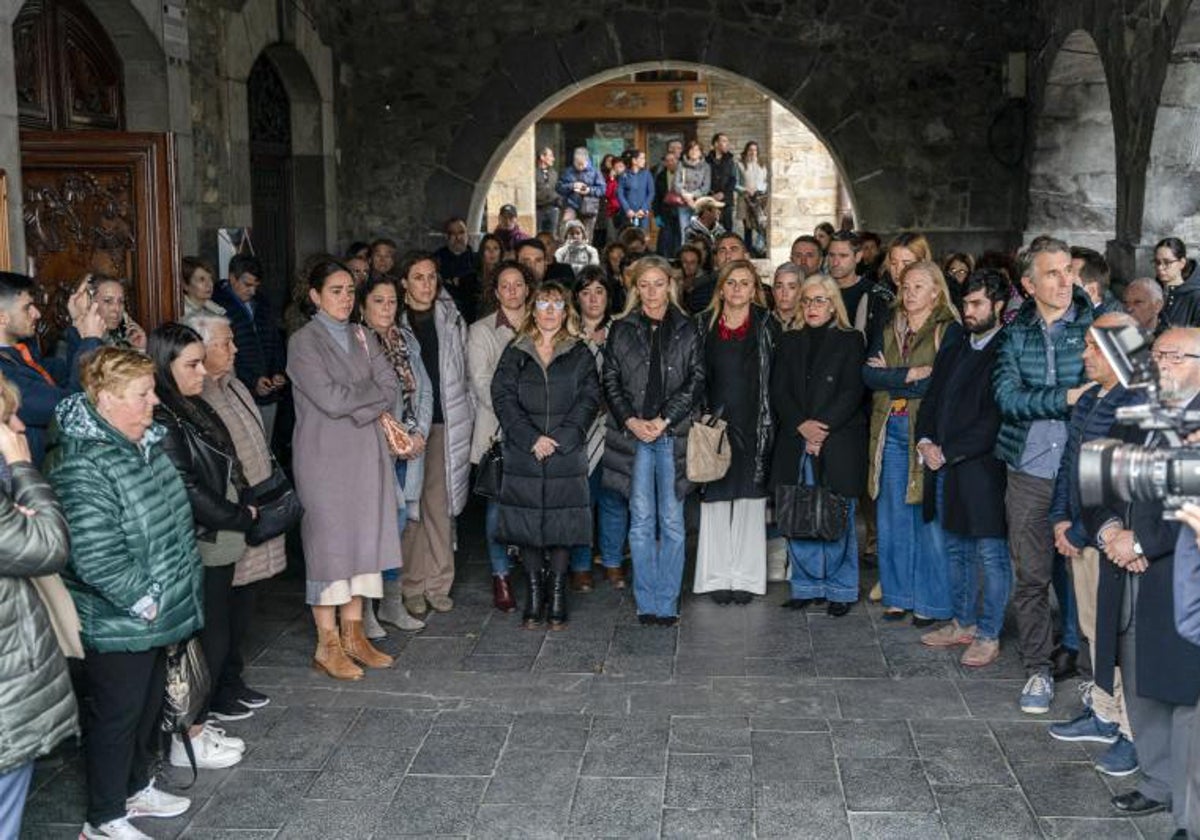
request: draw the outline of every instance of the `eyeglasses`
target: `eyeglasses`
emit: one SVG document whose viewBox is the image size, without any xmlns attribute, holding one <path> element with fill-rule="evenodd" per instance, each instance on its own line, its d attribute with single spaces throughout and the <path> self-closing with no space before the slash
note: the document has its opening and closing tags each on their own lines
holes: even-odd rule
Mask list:
<svg viewBox="0 0 1200 840">
<path fill-rule="evenodd" d="M 830 298 L 823 296 L 819 296 L 815 297 L 806 297 L 801 299 L 800 304 L 803 307 L 808 307 L 815 306 L 822 307 L 828 305 L 830 302 Z"/>
<path fill-rule="evenodd" d="M 1164 350 L 1166 351 L 1155 350 L 1151 352 L 1151 359 L 1157 363 L 1166 362 L 1172 365 L 1178 365 L 1182 363 L 1185 358 L 1196 359 L 1200 359 L 1200 354 L 1190 353 L 1180 351 Z"/>
<path fill-rule="evenodd" d="M 1178 262 L 1182 262 L 1183 260 L 1179 258 L 1173 258 L 1171 259 L 1154 259 L 1153 264 L 1157 267 L 1166 267 Z"/>
<path fill-rule="evenodd" d="M 966 277 L 969 273 L 968 269 L 964 268 L 958 268 L 954 269 L 950 269 L 948 273 L 955 277 Z"/>
<path fill-rule="evenodd" d="M 537 310 L 544 312 L 552 309 L 559 312 L 563 311 L 566 303 L 562 300 L 554 300 L 542 299 L 536 301 L 535 306 Z"/>
</svg>

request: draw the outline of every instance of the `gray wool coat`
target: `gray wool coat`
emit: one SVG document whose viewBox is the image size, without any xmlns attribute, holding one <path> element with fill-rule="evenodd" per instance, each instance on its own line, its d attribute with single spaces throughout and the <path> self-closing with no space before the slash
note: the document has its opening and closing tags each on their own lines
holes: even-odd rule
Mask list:
<svg viewBox="0 0 1200 840">
<path fill-rule="evenodd" d="M 289 341 L 287 371 L 294 388 L 296 423 L 293 438 L 293 461 L 296 489 L 305 511 L 301 527 L 308 584 L 332 582 L 400 566 L 401 548 L 396 516 L 397 504 L 393 461 L 378 422 L 380 415 L 394 407 L 400 384 L 376 337 L 361 325 L 349 324 L 349 353 L 344 351 L 317 318 L 296 332 Z"/>
</svg>

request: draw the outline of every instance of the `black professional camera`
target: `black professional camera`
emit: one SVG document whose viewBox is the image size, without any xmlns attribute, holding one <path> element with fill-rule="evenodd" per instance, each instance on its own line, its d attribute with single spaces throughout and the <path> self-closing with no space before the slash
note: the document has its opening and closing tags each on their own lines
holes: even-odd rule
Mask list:
<svg viewBox="0 0 1200 840">
<path fill-rule="evenodd" d="M 1175 519 L 1175 512 L 1185 502 L 1200 502 L 1200 448 L 1183 443 L 1189 432 L 1200 427 L 1200 412 L 1164 405 L 1159 398 L 1157 366 L 1151 356 L 1152 337 L 1133 326 L 1091 328 L 1097 344 L 1124 387 L 1145 391 L 1146 403 L 1117 409 L 1117 423 L 1159 432 L 1167 445 L 1153 448 L 1123 443 L 1112 439 L 1100 439 L 1082 444 L 1078 461 L 1078 474 L 1081 502 L 1086 507 L 1155 500 L 1163 502 L 1165 519 Z"/>
</svg>

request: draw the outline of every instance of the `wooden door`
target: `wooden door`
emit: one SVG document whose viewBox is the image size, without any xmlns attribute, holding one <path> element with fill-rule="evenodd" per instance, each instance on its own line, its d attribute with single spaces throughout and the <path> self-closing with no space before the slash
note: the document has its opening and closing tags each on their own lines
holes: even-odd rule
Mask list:
<svg viewBox="0 0 1200 840">
<path fill-rule="evenodd" d="M 179 295 L 174 143 L 171 135 L 150 133 L 26 131 L 21 134 L 24 227 L 27 252 L 42 290 L 43 319 L 40 339 L 49 350 L 68 321 L 65 301 L 85 273 L 100 274 L 127 281 L 127 306 L 132 316 L 148 330 L 175 317 Z"/>
<path fill-rule="evenodd" d="M 268 57 L 262 54 L 256 61 L 247 82 L 250 135 L 251 167 L 252 241 L 255 253 L 263 264 L 262 291 L 270 303 L 272 313 L 279 317 L 290 295 L 294 269 L 294 231 L 291 184 L 293 176 L 290 102 L 281 78 Z"/>
</svg>

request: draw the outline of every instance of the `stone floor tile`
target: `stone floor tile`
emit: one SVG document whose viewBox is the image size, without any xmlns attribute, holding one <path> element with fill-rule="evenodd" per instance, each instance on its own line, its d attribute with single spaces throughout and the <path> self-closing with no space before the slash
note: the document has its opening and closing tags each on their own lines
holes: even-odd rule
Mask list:
<svg viewBox="0 0 1200 840">
<path fill-rule="evenodd" d="M 753 807 L 751 760 L 749 756 L 733 755 L 701 755 L 673 753 L 668 758 L 665 805 L 669 807 L 686 807 L 701 803 L 720 809 L 747 809 Z"/>
<path fill-rule="evenodd" d="M 826 718 L 815 718 L 795 717 L 779 715 L 750 715 L 751 729 L 755 731 L 806 732 L 829 732 L 830 724 Z"/>
<path fill-rule="evenodd" d="M 336 800 L 382 800 L 389 803 L 398 788 L 414 753 L 412 749 L 399 749 L 385 744 L 383 745 L 349 745 L 338 748 L 306 793 L 307 799 Z"/>
<path fill-rule="evenodd" d="M 830 736 L 825 733 L 791 733 L 754 731 L 752 735 L 754 796 L 756 806 L 786 806 L 796 803 L 811 782 L 825 782 L 836 781 L 837 773 Z"/>
<path fill-rule="evenodd" d="M 1038 820 L 1039 827 L 1045 836 L 1051 840 L 1143 840 L 1133 821 L 1126 819 L 1055 817 L 1043 817 Z M 1164 838 L 1170 835 L 1163 834 Z"/>
<path fill-rule="evenodd" d="M 569 816 L 569 803 L 572 790 L 568 790 L 566 797 L 560 802 L 544 806 L 497 804 L 482 804 L 476 813 L 474 826 L 470 836 L 475 840 L 510 840 L 515 837 L 524 840 L 556 840 L 566 833 Z M 572 776 L 570 780 L 573 789 L 575 780 Z"/>
<path fill-rule="evenodd" d="M 466 656 L 472 653 L 476 640 L 467 638 L 449 637 L 418 636 L 413 638 L 396 659 L 395 668 L 400 670 L 429 669 L 441 670 L 459 668 Z"/>
<path fill-rule="evenodd" d="M 879 678 L 888 677 L 890 673 L 888 666 L 878 645 L 868 644 L 860 647 L 855 645 L 814 649 L 815 666 L 818 676 L 824 678 Z"/>
<path fill-rule="evenodd" d="M 1042 763 L 1014 764 L 1013 769 L 1036 815 L 1050 816 L 1113 817 L 1119 816 L 1110 805 L 1111 793 L 1098 774 L 1088 763 L 1041 762 Z"/>
<path fill-rule="evenodd" d="M 365 712 L 356 720 L 350 729 L 341 739 L 343 744 L 385 744 L 400 748 L 415 749 L 421 745 L 435 718 L 435 713 L 430 711 L 416 711 L 392 709 L 379 709 Z"/>
<path fill-rule="evenodd" d="M 748 809 L 680 808 L 664 808 L 662 818 L 662 838 L 674 840 L 690 840 L 690 838 L 718 838 L 751 837 L 754 833 L 754 812 Z"/>
<path fill-rule="evenodd" d="M 272 829 L 259 830 L 223 829 L 189 828 L 180 835 L 180 840 L 272 840 L 277 836 L 278 832 Z M 32 840 L 36 837 L 50 836 L 48 835 L 28 834 L 27 840 Z M 74 836 L 78 836 L 78 827 L 76 827 Z"/>
<path fill-rule="evenodd" d="M 756 825 L 756 838 L 832 838 L 848 838 L 850 833 L 846 818 L 846 809 L 840 786 L 835 782 L 800 782 L 794 789 L 795 797 L 791 802 L 757 806 L 755 811 Z"/>
<path fill-rule="evenodd" d="M 1014 764 L 1031 762 L 1038 763 L 1060 761 L 1088 761 L 1089 757 L 1082 745 L 1076 742 L 1065 742 L 1056 740 L 1048 735 L 1046 723 L 1039 722 L 999 721 L 989 721 L 990 725 L 1000 745 L 1009 761 Z"/>
<path fill-rule="evenodd" d="M 535 659 L 534 655 L 503 655 L 481 654 L 472 653 L 462 659 L 458 669 L 467 672 L 508 673 L 515 672 L 528 672 L 532 669 Z"/>
<path fill-rule="evenodd" d="M 716 655 L 708 653 L 681 653 L 676 658 L 676 673 L 682 676 L 694 675 L 707 676 L 745 676 L 745 660 L 740 652 L 735 656 Z"/>
<path fill-rule="evenodd" d="M 985 730 L 982 734 L 916 733 L 916 747 L 930 782 L 935 785 L 1015 785 L 1016 781 L 1002 752 L 990 733 Z"/>
<path fill-rule="evenodd" d="M 712 713 L 722 715 L 793 716 L 807 718 L 825 718 L 838 716 L 837 697 L 833 686 L 824 681 L 774 679 L 757 677 L 714 677 L 711 700 Z"/>
<path fill-rule="evenodd" d="M 908 724 L 905 720 L 831 720 L 830 725 L 833 737 L 834 751 L 839 758 L 917 758 Z"/>
<path fill-rule="evenodd" d="M 509 742 L 509 748 L 540 750 L 582 751 L 586 745 L 591 731 L 591 717 L 587 715 L 573 714 L 551 714 L 529 713 L 516 716 L 513 722 Z"/>
<path fill-rule="evenodd" d="M 660 834 L 663 800 L 663 782 L 642 779 L 594 778 L 579 778 L 574 798 L 568 828 L 569 834 L 583 836 L 657 838 Z"/>
<path fill-rule="evenodd" d="M 497 804 L 549 806 L 569 801 L 580 766 L 582 753 L 513 749 L 505 749 L 484 796 L 484 804 Z"/>
<path fill-rule="evenodd" d="M 336 837 L 358 838 L 370 836 L 387 808 L 387 802 L 372 802 L 318 801 L 306 800 L 299 803 L 287 822 L 276 836 L 278 840 L 325 840 Z"/>
<path fill-rule="evenodd" d="M 853 840 L 899 840 L 899 838 L 910 838 L 924 840 L 938 840 L 947 836 L 944 828 L 937 814 L 931 813 L 852 813 L 848 815 Z"/>
<path fill-rule="evenodd" d="M 955 680 L 915 679 L 904 680 L 834 680 L 842 717 L 853 719 L 910 719 L 927 718 L 938 719 L 966 717 L 969 713 L 960 695 Z"/>
<path fill-rule="evenodd" d="M 942 818 L 951 840 L 1021 840 L 1038 836 L 1038 826 L 1020 789 L 1016 787 L 980 786 L 939 786 L 935 784 L 934 791 Z"/>
<path fill-rule="evenodd" d="M 195 814 L 191 821 L 190 826 L 235 829 L 277 829 L 282 827 L 295 811 L 303 794 L 319 774 L 310 771 L 246 770 L 240 765 L 227 781 Z"/>
<path fill-rule="evenodd" d="M 909 811 L 926 812 L 935 810 L 935 802 L 919 761 L 908 759 L 839 759 L 838 764 L 848 808 L 852 811 Z"/>
<path fill-rule="evenodd" d="M 671 718 L 669 748 L 672 752 L 689 753 L 750 755 L 751 737 L 749 718 L 740 716 L 728 717 L 696 717 L 679 716 Z"/>
<path fill-rule="evenodd" d="M 508 735 L 508 729 L 503 727 L 465 726 L 433 726 L 413 761 L 409 773 L 419 774 L 465 776 L 490 775 Z"/>
<path fill-rule="evenodd" d="M 377 824 L 375 836 L 382 838 L 407 835 L 467 835 L 471 830 L 488 780 L 484 778 L 421 776 L 410 775 L 405 778 L 391 805 Z"/>
</svg>

